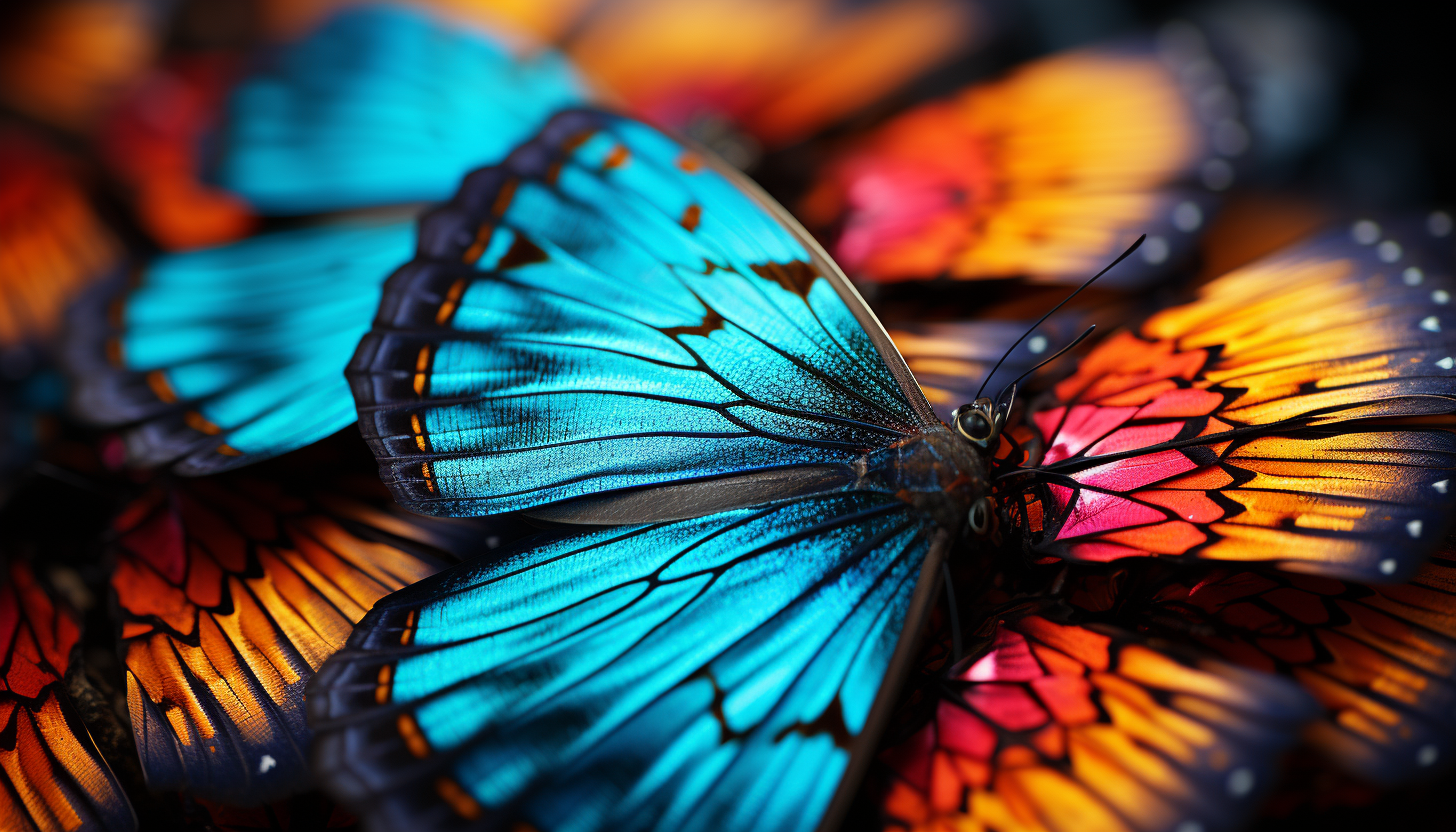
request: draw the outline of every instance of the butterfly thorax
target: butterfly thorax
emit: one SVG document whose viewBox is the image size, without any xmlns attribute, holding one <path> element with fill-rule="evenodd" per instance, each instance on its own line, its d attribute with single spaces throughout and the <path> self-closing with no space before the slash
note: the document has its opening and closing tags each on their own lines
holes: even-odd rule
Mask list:
<svg viewBox="0 0 1456 832">
<path fill-rule="evenodd" d="M 926 428 L 892 445 L 872 451 L 856 462 L 858 481 L 855 487 L 891 493 L 934 518 L 943 527 L 957 532 L 965 525 L 968 510 L 977 499 L 989 492 L 987 466 L 981 454 L 972 445 L 942 425 Z"/>
</svg>

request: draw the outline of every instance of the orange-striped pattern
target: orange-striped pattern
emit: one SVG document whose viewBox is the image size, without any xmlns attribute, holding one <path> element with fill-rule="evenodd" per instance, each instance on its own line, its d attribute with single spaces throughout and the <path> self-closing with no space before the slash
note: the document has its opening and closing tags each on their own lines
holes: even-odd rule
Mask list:
<svg viewBox="0 0 1456 832">
<path fill-rule="evenodd" d="M 78 830 L 128 830 L 136 828 L 129 803 L 66 697 L 62 682 L 71 650 L 81 636 L 78 615 L 49 596 L 26 562 L 16 560 L 0 566 L 0 643 L 3 647 L 3 670 L 0 674 L 0 784 L 0 828 L 22 832 L 74 832 Z"/>
<path fill-rule="evenodd" d="M 307 785 L 306 762 L 299 756 L 309 740 L 302 709 L 304 685 L 327 657 L 344 645 L 354 625 L 379 598 L 436 571 L 443 563 L 424 526 L 328 489 L 299 497 L 270 481 L 235 478 L 191 480 L 173 489 L 156 488 L 128 508 L 117 521 L 116 567 L 111 582 L 124 615 L 122 638 L 133 727 L 152 787 L 186 788 L 206 797 L 244 803 L 280 797 Z M 230 766 L 243 772 L 247 782 L 227 783 Z M 271 774 L 286 772 L 295 767 L 294 782 L 281 782 Z M 263 754 L 271 756 L 273 765 L 259 771 Z"/>
<path fill-rule="evenodd" d="M 894 773 L 883 803 L 888 829 L 945 832 L 965 830 L 1013 832 L 1131 832 L 1135 830 L 1224 827 L 1254 807 L 1254 796 L 1270 785 L 1273 759 L 1310 710 L 1297 689 L 1217 661 L 1177 658 L 1152 643 L 1113 630 L 1058 622 L 1037 614 L 1007 620 L 983 655 L 945 681 L 931 722 L 906 742 L 885 753 Z"/>
</svg>

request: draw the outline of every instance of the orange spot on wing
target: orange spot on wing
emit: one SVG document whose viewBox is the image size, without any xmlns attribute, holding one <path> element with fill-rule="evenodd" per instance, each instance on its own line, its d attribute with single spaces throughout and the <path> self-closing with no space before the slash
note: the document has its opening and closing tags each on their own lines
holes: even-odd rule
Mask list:
<svg viewBox="0 0 1456 832">
<path fill-rule="evenodd" d="M 462 255 L 462 262 L 469 264 L 475 264 L 483 254 L 489 243 L 495 227 L 493 223 L 487 221 L 481 223 L 471 244 Z"/>
<path fill-rule="evenodd" d="M 701 206 L 694 204 L 690 204 L 684 211 L 679 223 L 688 231 L 693 231 L 699 226 L 701 215 Z"/>
<path fill-rule="evenodd" d="M 492 206 L 492 215 L 497 218 L 502 217 L 509 208 L 519 183 L 516 179 L 508 179 L 500 188 Z"/>
<path fill-rule="evenodd" d="M 688 173 L 696 173 L 704 168 L 704 163 L 701 157 L 690 151 L 684 151 L 677 159 L 677 166 L 682 170 Z"/>
<path fill-rule="evenodd" d="M 619 168 L 625 165 L 630 159 L 630 151 L 623 145 L 617 144 L 602 164 L 602 169 L 607 170 Z"/>
<path fill-rule="evenodd" d="M 146 374 L 146 381 L 149 387 L 159 400 L 167 404 L 176 403 L 178 397 L 169 382 L 164 371 L 160 370 L 155 370 Z"/>
<path fill-rule="evenodd" d="M 429 744 L 413 715 L 407 712 L 399 714 L 396 720 L 396 725 L 398 732 L 412 755 L 418 758 L 424 758 L 430 755 L 431 751 Z"/>
<path fill-rule="evenodd" d="M 441 777 L 436 782 L 436 790 L 439 795 L 458 815 L 468 820 L 476 820 L 483 814 L 483 807 L 453 779 Z"/>
<path fill-rule="evenodd" d="M 192 429 L 210 436 L 214 436 L 222 433 L 222 428 L 206 418 L 199 412 L 195 410 L 189 410 L 184 413 L 184 422 Z"/>
<path fill-rule="evenodd" d="M 389 664 L 382 665 L 377 676 L 377 683 L 375 693 L 376 702 L 381 705 L 389 702 L 392 694 L 392 678 L 394 666 Z"/>
<path fill-rule="evenodd" d="M 432 354 L 432 346 L 427 344 L 421 347 L 417 355 L 415 371 L 413 382 L 413 388 L 417 395 L 423 396 L 428 382 L 428 375 Z"/>
</svg>

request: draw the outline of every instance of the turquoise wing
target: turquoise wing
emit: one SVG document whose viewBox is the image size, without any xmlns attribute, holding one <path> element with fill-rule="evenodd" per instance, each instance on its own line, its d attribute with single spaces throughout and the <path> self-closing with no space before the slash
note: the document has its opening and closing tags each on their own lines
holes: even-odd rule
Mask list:
<svg viewBox="0 0 1456 832">
<path fill-rule="evenodd" d="M 350 425 L 357 418 L 342 371 L 377 306 L 383 282 L 393 269 L 410 259 L 415 245 L 414 222 L 370 223 L 342 223 L 278 232 L 218 248 L 163 256 L 141 270 L 121 293 L 93 298 L 78 309 L 67 347 L 68 364 L 77 380 L 72 406 L 84 418 L 97 425 L 124 426 L 130 460 L 143 465 L 173 464 L 180 474 L 211 474 L 300 448 Z"/>
<path fill-rule="evenodd" d="M 882 679 L 893 678 L 900 631 L 912 627 L 937 568 L 931 554 L 937 532 L 927 517 L 890 495 L 855 492 L 807 497 L 683 521 L 595 531 L 517 550 L 498 561 L 465 564 L 381 600 L 315 678 L 308 692 L 317 772 L 337 798 L 382 829 L 522 828 L 518 821 L 551 832 L 661 829 L 733 832 L 816 829 L 841 787 L 858 779 L 850 767 L 871 751 Z"/>
<path fill-rule="evenodd" d="M 548 506 L 558 519 L 622 522 L 685 517 L 853 483 L 855 460 L 938 421 L 883 330 L 836 269 L 787 217 L 749 184 L 651 128 L 627 119 L 590 111 L 567 111 L 500 165 L 472 173 L 453 202 L 423 220 L 419 257 L 390 278 L 373 330 L 362 340 L 347 373 L 359 408 L 361 429 L 380 460 L 382 476 L 404 506 L 432 514 L 487 514 Z"/>
<path fill-rule="evenodd" d="M 440 21 L 418 10 L 378 5 L 345 11 L 305 40 L 286 49 L 273 64 L 241 84 L 230 99 L 214 176 L 219 184 L 245 197 L 260 213 L 292 215 L 396 203 L 444 200 L 456 190 L 464 172 L 497 161 L 539 129 L 553 111 L 585 101 L 585 87 L 564 57 L 551 49 L 518 56 L 490 33 Z"/>
</svg>

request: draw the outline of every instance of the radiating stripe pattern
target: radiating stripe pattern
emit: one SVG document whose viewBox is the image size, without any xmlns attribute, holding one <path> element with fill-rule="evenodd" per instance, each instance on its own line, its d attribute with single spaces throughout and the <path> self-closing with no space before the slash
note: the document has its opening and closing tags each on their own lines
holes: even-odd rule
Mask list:
<svg viewBox="0 0 1456 832">
<path fill-rule="evenodd" d="M 931 526 L 925 517 L 891 496 L 857 493 L 811 497 L 665 524 L 607 529 L 517 551 L 494 564 L 464 565 L 385 599 L 365 618 L 349 646 L 328 663 L 309 692 L 310 714 L 320 733 L 315 757 L 337 795 L 385 828 L 457 828 L 518 820 L 546 829 L 813 830 L 861 740 L 930 545 Z"/>
<path fill-rule="evenodd" d="M 842 480 L 851 461 L 935 421 L 917 390 L 904 391 L 861 323 L 807 249 L 776 217 L 692 152 L 638 122 L 587 112 L 571 112 L 556 117 L 541 138 L 517 151 L 505 164 L 472 174 L 453 203 L 423 221 L 420 256 L 390 279 L 374 328 L 361 344 L 348 370 L 364 433 L 380 459 L 382 475 L 403 505 L 442 515 L 497 513 L 610 491 L 692 480 L 834 469 Z"/>
</svg>

